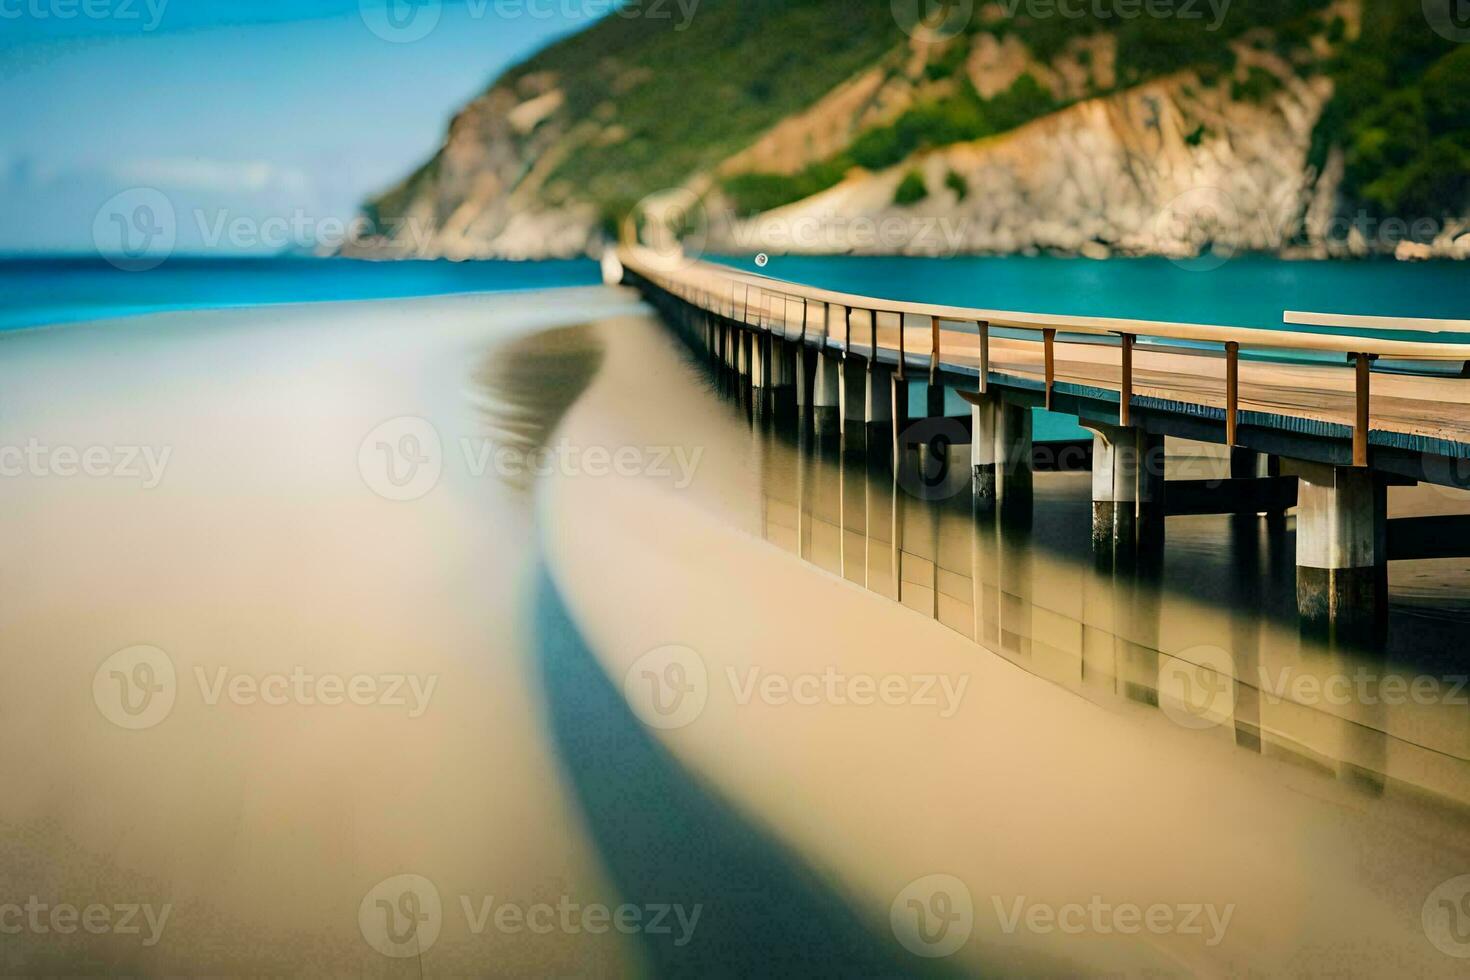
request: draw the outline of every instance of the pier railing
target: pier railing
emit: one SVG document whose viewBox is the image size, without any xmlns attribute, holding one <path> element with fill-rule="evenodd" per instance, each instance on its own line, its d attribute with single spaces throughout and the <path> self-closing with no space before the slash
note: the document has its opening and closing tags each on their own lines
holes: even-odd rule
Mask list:
<svg viewBox="0 0 1470 980">
<path fill-rule="evenodd" d="M 1050 407 L 1056 383 L 1056 346 L 1059 333 L 1069 342 L 1116 347 L 1119 352 L 1119 424 L 1129 426 L 1134 394 L 1133 355 L 1140 344 L 1213 349 L 1225 358 L 1224 396 L 1227 445 L 1237 445 L 1240 411 L 1240 356 L 1243 350 L 1265 358 L 1307 354 L 1323 356 L 1353 370 L 1353 465 L 1368 466 L 1372 410 L 1372 362 L 1381 358 L 1405 363 L 1395 373 L 1443 378 L 1445 372 L 1417 362 L 1470 363 L 1470 343 L 1380 336 L 1388 331 L 1470 336 L 1470 320 L 1428 320 L 1285 312 L 1285 325 L 1328 328 L 1328 333 L 1103 317 L 1029 313 L 898 300 L 840 292 L 762 276 L 707 261 L 672 256 L 637 246 L 625 246 L 617 252 L 622 266 L 692 305 L 743 325 L 845 353 L 864 348 L 871 359 L 893 361 L 900 379 L 911 369 L 928 370 L 931 382 L 940 370 L 976 375 L 978 392 L 985 393 L 991 383 L 991 331 L 1004 330 L 1006 340 L 1040 346 L 1046 405 Z M 913 342 L 915 319 L 920 320 L 918 343 Z M 1324 398 L 1338 393 L 1324 388 Z"/>
</svg>

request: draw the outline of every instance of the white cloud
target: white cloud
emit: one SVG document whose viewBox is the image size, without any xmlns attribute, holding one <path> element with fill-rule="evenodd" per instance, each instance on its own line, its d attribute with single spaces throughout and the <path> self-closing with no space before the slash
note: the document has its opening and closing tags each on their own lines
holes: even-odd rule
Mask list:
<svg viewBox="0 0 1470 980">
<path fill-rule="evenodd" d="M 113 165 L 111 169 L 116 179 L 123 183 L 197 190 L 256 193 L 269 190 L 302 193 L 312 190 L 312 180 L 299 169 L 279 166 L 267 161 L 226 161 L 188 157 L 132 160 Z"/>
</svg>

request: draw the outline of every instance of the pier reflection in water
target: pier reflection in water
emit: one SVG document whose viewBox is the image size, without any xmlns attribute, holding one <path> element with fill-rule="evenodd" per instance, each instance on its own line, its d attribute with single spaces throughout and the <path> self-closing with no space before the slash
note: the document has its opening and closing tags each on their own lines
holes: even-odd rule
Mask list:
<svg viewBox="0 0 1470 980">
<path fill-rule="evenodd" d="M 984 648 L 1095 703 L 1162 711 L 1183 728 L 1234 741 L 1241 751 L 1289 759 L 1375 794 L 1407 791 L 1470 806 L 1470 692 L 1460 638 L 1470 618 L 1450 603 L 1392 607 L 1386 645 L 1338 645 L 1302 629 L 1296 613 L 1291 521 L 1233 517 L 1171 518 L 1163 547 L 1116 568 L 1089 550 L 1090 502 L 1088 472 L 1038 473 L 1030 520 L 999 520 L 973 509 L 967 464 L 949 467 L 916 448 L 895 468 L 885 444 L 868 453 L 845 450 L 840 436 L 821 436 L 738 388 L 727 391 L 751 421 L 754 454 L 761 468 L 764 538 L 812 564 L 939 622 Z M 1186 454 L 1205 448 L 1170 444 L 1168 467 L 1194 478 L 1224 476 L 1226 461 Z M 968 447 L 960 446 L 951 458 L 968 460 Z"/>
</svg>

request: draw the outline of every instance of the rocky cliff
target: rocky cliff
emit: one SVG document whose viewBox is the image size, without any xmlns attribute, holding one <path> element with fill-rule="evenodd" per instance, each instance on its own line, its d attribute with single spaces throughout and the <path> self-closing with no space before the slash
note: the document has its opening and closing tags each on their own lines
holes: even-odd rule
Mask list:
<svg viewBox="0 0 1470 980">
<path fill-rule="evenodd" d="M 1361 149 L 1379 147 L 1377 107 L 1361 93 L 1340 98 L 1343 51 L 1362 47 L 1363 13 L 1356 0 L 1301 0 L 1260 7 L 1242 0 L 1213 33 L 1206 24 L 1053 24 L 1015 16 L 1016 3 L 979 3 L 957 31 L 904 23 L 893 5 L 707 0 L 682 31 L 648 21 L 605 22 L 513 69 L 455 118 L 443 148 L 427 165 L 367 208 L 380 234 L 356 254 L 526 258 L 597 253 L 626 221 L 666 212 L 645 202 L 675 200 L 681 228 L 696 244 L 720 250 L 929 254 L 1044 252 L 1092 255 L 1265 251 L 1312 257 L 1389 252 L 1405 257 L 1470 256 L 1467 186 L 1412 172 L 1413 160 L 1400 161 L 1396 188 L 1431 184 L 1430 202 L 1459 200 L 1436 215 L 1400 214 Z"/>
</svg>

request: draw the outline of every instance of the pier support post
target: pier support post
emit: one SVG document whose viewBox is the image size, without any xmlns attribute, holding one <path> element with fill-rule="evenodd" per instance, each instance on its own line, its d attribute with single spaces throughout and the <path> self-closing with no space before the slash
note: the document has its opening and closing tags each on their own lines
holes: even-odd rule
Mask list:
<svg viewBox="0 0 1470 980">
<path fill-rule="evenodd" d="M 792 363 L 793 359 L 792 344 L 784 339 L 772 337 L 770 341 L 771 346 L 769 363 L 770 367 L 770 385 L 774 388 L 783 389 L 793 386 L 793 374 Z"/>
<path fill-rule="evenodd" d="M 865 373 L 863 416 L 867 448 L 881 447 L 892 426 L 893 414 L 893 401 L 892 368 L 870 362 Z"/>
<path fill-rule="evenodd" d="M 1005 523 L 1022 526 L 1030 525 L 1032 514 L 1033 486 L 1032 460 L 1033 452 L 1032 429 L 1032 413 L 1028 407 L 1001 402 L 996 409 L 995 443 L 996 451 L 996 499 L 999 515 Z"/>
<path fill-rule="evenodd" d="M 1166 458 L 1164 437 L 1140 429 L 1137 436 L 1140 461 L 1137 520 L 1138 524 L 1138 546 L 1141 552 L 1150 556 L 1161 553 L 1165 530 Z"/>
<path fill-rule="evenodd" d="M 1232 448 L 1229 457 L 1230 474 L 1231 479 L 1254 479 L 1273 478 L 1281 475 L 1281 467 L 1279 458 L 1245 449 Z M 1285 510 L 1266 510 L 1265 515 L 1274 526 L 1284 523 Z"/>
<path fill-rule="evenodd" d="M 1164 439 L 1135 427 L 1126 428 L 1088 421 L 1083 424 L 1094 432 L 1092 484 L 1093 511 L 1092 538 L 1095 555 L 1126 563 L 1136 556 L 1140 547 L 1151 551 L 1163 540 L 1165 480 Z"/>
<path fill-rule="evenodd" d="M 813 388 L 813 408 L 814 428 L 820 434 L 829 434 L 839 432 L 841 427 L 840 415 L 841 407 L 840 387 L 841 383 L 837 358 L 829 351 L 819 351 L 816 356 L 816 367 Z"/>
<path fill-rule="evenodd" d="M 1368 469 L 1295 463 L 1291 467 L 1301 479 L 1297 525 L 1297 597 L 1304 628 L 1312 633 L 1351 642 L 1373 642 L 1387 619 L 1387 502 L 1386 481 Z"/>
<path fill-rule="evenodd" d="M 768 335 L 758 332 L 751 333 L 750 346 L 749 375 L 752 387 L 759 389 L 768 389 L 770 380 L 771 339 Z"/>
<path fill-rule="evenodd" d="M 1140 459 L 1137 442 L 1137 430 L 1090 423 L 1088 427 L 1093 430 L 1092 495 L 1092 541 L 1095 555 L 1112 555 L 1119 542 L 1127 542 L 1130 547 L 1136 538 Z"/>
<path fill-rule="evenodd" d="M 844 448 L 856 452 L 864 452 L 869 447 L 867 420 L 867 414 L 869 378 L 868 363 L 855 357 L 839 360 L 841 426 Z"/>
<path fill-rule="evenodd" d="M 997 465 L 998 453 L 997 424 L 998 404 L 994 395 L 981 396 L 980 402 L 971 405 L 972 427 L 972 446 L 973 496 L 977 513 L 988 514 L 993 512 L 997 498 Z"/>
</svg>

